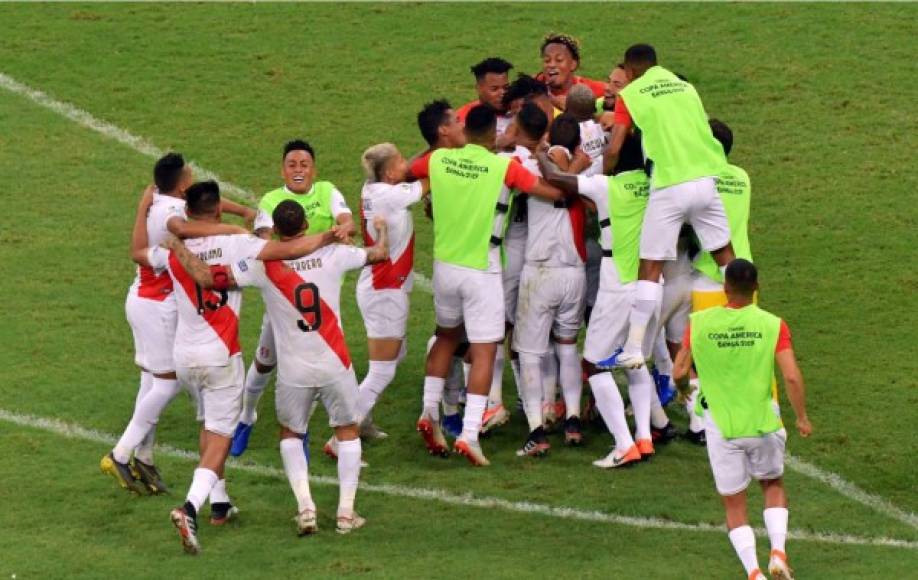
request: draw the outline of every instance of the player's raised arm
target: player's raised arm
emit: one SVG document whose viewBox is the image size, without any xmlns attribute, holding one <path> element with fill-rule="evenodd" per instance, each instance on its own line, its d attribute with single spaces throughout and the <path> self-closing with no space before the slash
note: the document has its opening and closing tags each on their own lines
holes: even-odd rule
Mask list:
<svg viewBox="0 0 918 580">
<path fill-rule="evenodd" d="M 249 207 L 226 199 L 221 199 L 221 211 L 227 213 L 238 216 L 243 218 L 249 227 L 253 224 L 257 213 L 255 209 Z"/>
<path fill-rule="evenodd" d="M 282 241 L 272 240 L 267 243 L 256 258 L 264 261 L 297 259 L 311 253 L 324 246 L 339 240 L 333 229 L 319 234 L 305 235 Z"/>
<path fill-rule="evenodd" d="M 210 289 L 215 287 L 218 283 L 210 266 L 199 258 L 187 248 L 181 240 L 171 235 L 163 241 L 162 246 L 170 251 L 174 255 L 181 265 L 197 284 L 205 289 Z M 220 281 L 221 288 L 231 287 L 235 287 L 235 282 L 232 278 L 232 272 L 227 268 L 221 268 L 221 271 L 227 276 L 226 283 Z"/>
<path fill-rule="evenodd" d="M 149 185 L 145 189 L 138 206 L 133 229 L 130 250 L 132 260 L 136 263 L 142 266 L 149 266 L 147 254 L 148 234 L 146 221 L 150 206 L 152 205 L 155 186 Z"/>
<path fill-rule="evenodd" d="M 576 175 L 562 171 L 549 157 L 546 151 L 538 151 L 536 154 L 544 180 L 550 184 L 559 188 L 569 194 L 574 194 L 578 193 L 578 183 Z"/>
<path fill-rule="evenodd" d="M 373 225 L 377 233 L 376 243 L 372 246 L 365 248 L 367 255 L 367 264 L 372 264 L 385 261 L 389 259 L 389 249 L 388 226 L 385 219 L 381 216 L 376 216 L 373 220 Z"/>
<path fill-rule="evenodd" d="M 185 220 L 177 216 L 169 219 L 166 225 L 169 232 L 175 236 L 182 239 L 221 235 L 226 235 L 245 234 L 249 233 L 245 228 L 231 224 L 219 223 L 205 221 Z"/>
<path fill-rule="evenodd" d="M 812 433 L 812 428 L 806 412 L 805 389 L 803 378 L 792 348 L 786 348 L 776 353 L 775 358 L 782 374 L 788 398 L 794 410 L 796 417 L 796 425 L 801 436 L 807 437 Z"/>
</svg>

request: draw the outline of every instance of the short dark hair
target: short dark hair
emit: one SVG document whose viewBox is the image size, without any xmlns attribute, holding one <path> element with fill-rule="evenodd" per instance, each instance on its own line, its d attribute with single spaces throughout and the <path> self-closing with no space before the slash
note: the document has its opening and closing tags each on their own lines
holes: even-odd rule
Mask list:
<svg viewBox="0 0 918 580">
<path fill-rule="evenodd" d="M 613 175 L 627 171 L 643 169 L 645 166 L 640 137 L 635 135 L 628 135 L 625 139 L 619 154 L 618 160 L 613 170 Z"/>
<path fill-rule="evenodd" d="M 643 64 L 652 66 L 657 64 L 657 56 L 654 48 L 648 44 L 636 44 L 631 46 L 626 50 L 624 59 L 626 64 Z"/>
<path fill-rule="evenodd" d="M 489 57 L 469 68 L 477 80 L 480 81 L 488 74 L 505 74 L 514 67 L 511 63 L 499 57 Z"/>
<path fill-rule="evenodd" d="M 305 151 L 309 154 L 314 162 L 316 158 L 315 153 L 311 145 L 307 141 L 300 139 L 295 139 L 286 143 L 284 147 L 282 160 L 285 160 L 287 155 L 292 151 L 301 150 Z"/>
<path fill-rule="evenodd" d="M 215 213 L 219 207 L 221 199 L 219 186 L 217 182 L 213 180 L 208 180 L 194 183 L 186 190 L 185 194 L 187 211 L 191 215 L 206 215 Z"/>
<path fill-rule="evenodd" d="M 306 225 L 306 219 L 305 212 L 301 204 L 293 200 L 284 200 L 276 206 L 272 213 L 272 218 L 275 228 L 280 235 L 286 237 L 292 237 L 297 235 L 305 229 Z"/>
<path fill-rule="evenodd" d="M 438 128 L 449 121 L 448 112 L 452 108 L 449 102 L 444 99 L 439 99 L 425 104 L 421 111 L 417 114 L 417 121 L 419 129 L 424 139 L 430 146 L 434 146 L 438 138 Z"/>
<path fill-rule="evenodd" d="M 185 160 L 181 154 L 174 152 L 170 152 L 159 159 L 154 166 L 153 176 L 155 185 L 161 193 L 165 193 L 172 192 L 177 186 L 180 180 L 185 164 Z"/>
<path fill-rule="evenodd" d="M 486 105 L 478 105 L 471 108 L 466 117 L 465 124 L 466 132 L 471 135 L 480 136 L 486 134 L 487 132 L 496 130 L 496 122 L 497 118 L 495 110 L 491 107 Z"/>
<path fill-rule="evenodd" d="M 564 113 L 554 119 L 549 130 L 549 144 L 562 146 L 572 153 L 581 144 L 580 127 L 579 122 L 570 113 Z"/>
<path fill-rule="evenodd" d="M 531 138 L 537 140 L 541 139 L 548 127 L 548 119 L 543 110 L 539 107 L 530 101 L 526 101 L 517 114 L 517 122 L 521 130 Z"/>
<path fill-rule="evenodd" d="M 711 118 L 709 122 L 714 137 L 719 141 L 723 148 L 725 155 L 729 155 L 732 149 L 733 143 L 733 133 L 729 126 L 725 123 L 717 119 Z"/>
<path fill-rule="evenodd" d="M 521 73 L 516 80 L 511 83 L 503 98 L 503 104 L 506 109 L 511 102 L 518 99 L 529 98 L 540 95 L 547 95 L 547 88 L 545 84 L 531 76 Z"/>
<path fill-rule="evenodd" d="M 560 44 L 566 47 L 570 52 L 574 60 L 578 62 L 580 61 L 580 42 L 575 37 L 562 33 L 548 33 L 544 38 L 540 50 L 540 54 L 544 54 L 545 48 L 551 44 Z"/>
<path fill-rule="evenodd" d="M 731 290 L 746 296 L 752 296 L 757 287 L 758 281 L 758 274 L 756 266 L 747 259 L 737 258 L 730 262 L 727 267 L 724 275 L 726 284 L 730 286 Z"/>
</svg>

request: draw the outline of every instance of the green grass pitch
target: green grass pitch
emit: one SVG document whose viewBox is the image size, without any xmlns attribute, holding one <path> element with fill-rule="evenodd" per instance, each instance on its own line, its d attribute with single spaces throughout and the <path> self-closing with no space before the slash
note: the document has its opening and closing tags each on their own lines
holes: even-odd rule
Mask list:
<svg viewBox="0 0 918 580">
<path fill-rule="evenodd" d="M 539 38 L 550 29 L 571 32 L 583 41 L 582 74 L 602 79 L 632 42 L 652 42 L 668 67 L 684 74 L 698 87 L 709 113 L 730 123 L 736 136 L 732 161 L 748 170 L 753 184 L 752 246 L 762 271 L 763 305 L 788 320 L 806 378 L 815 436 L 806 441 L 791 433 L 787 447 L 794 456 L 884 501 L 865 504 L 846 486 L 835 487 L 788 469 L 792 528 L 819 538 L 789 541 L 791 560 L 801 578 L 908 578 L 918 566 L 916 438 L 915 288 L 916 130 L 914 48 L 916 5 L 554 4 L 0 5 L 0 72 L 166 149 L 174 148 L 225 179 L 259 194 L 279 185 L 280 145 L 302 135 L 315 145 L 320 176 L 337 184 L 355 209 L 361 178 L 358 156 L 368 144 L 392 140 L 408 155 L 422 148 L 414 117 L 423 102 L 445 95 L 457 106 L 475 97 L 468 66 L 486 56 L 501 55 L 527 73 L 539 70 Z M 610 436 L 590 430 L 586 448 L 569 450 L 556 443 L 550 458 L 525 462 L 512 455 L 525 433 L 518 419 L 483 444 L 494 466 L 474 471 L 461 460 L 429 458 L 413 428 L 419 408 L 425 344 L 433 325 L 432 297 L 418 288 L 412 298 L 408 357 L 374 415 L 391 438 L 365 447 L 364 482 L 376 487 L 357 496 L 369 526 L 346 538 L 332 533 L 336 487 L 315 485 L 323 532 L 311 539 L 295 538 L 293 494 L 272 471 L 230 469 L 229 490 L 243 511 L 239 526 L 215 530 L 202 522 L 202 557 L 185 558 L 166 515 L 179 497 L 129 498 L 97 471 L 106 443 L 11 419 L 42 416 L 106 433 L 119 433 L 130 416 L 138 379 L 122 303 L 133 272 L 127 250 L 137 197 L 151 175 L 152 159 L 12 91 L 6 82 L 0 96 L 0 578 L 105 577 L 234 577 L 275 576 L 452 577 L 741 578 L 743 572 L 723 532 L 702 529 L 723 522 L 704 451 L 680 441 L 661 449 L 651 463 L 622 472 L 601 472 L 588 464 L 606 452 Z M 272 395 L 267 395 L 245 464 L 279 468 Z M 188 403 L 180 398 L 159 421 L 159 442 L 193 451 L 197 432 Z M 342 318 L 359 377 L 366 371 L 366 346 L 350 278 L 344 293 Z M 242 341 L 247 361 L 256 343 L 263 305 L 256 293 L 246 292 Z M 163 471 L 180 496 L 191 479 L 192 461 L 162 453 Z M 329 431 L 320 413 L 314 421 L 312 474 L 333 478 L 336 468 L 317 453 Z M 418 210 L 418 271 L 430 274 L 431 227 Z M 524 510 L 519 502 L 617 516 L 592 521 Z M 898 547 L 833 543 L 828 536 L 902 540 Z M 750 516 L 761 527 L 760 495 L 753 491 Z M 463 496 L 504 500 L 480 506 L 461 505 Z M 645 526 L 657 520 L 690 525 L 667 530 Z M 760 560 L 767 555 L 767 540 L 759 539 Z M 509 400 L 514 391 L 508 370 L 505 383 Z M 427 499 L 406 496 L 433 489 Z"/>
</svg>

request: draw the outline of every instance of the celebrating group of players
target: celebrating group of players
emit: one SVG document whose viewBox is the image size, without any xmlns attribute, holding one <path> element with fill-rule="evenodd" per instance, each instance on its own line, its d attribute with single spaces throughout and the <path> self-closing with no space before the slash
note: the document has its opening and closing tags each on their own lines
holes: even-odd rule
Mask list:
<svg viewBox="0 0 918 580">
<path fill-rule="evenodd" d="M 727 162 L 733 135 L 725 123 L 709 119 L 692 84 L 657 64 L 652 46 L 632 45 L 604 84 L 574 75 L 581 59 L 579 42 L 566 35 L 548 35 L 542 45 L 543 72 L 509 81 L 510 62 L 491 57 L 472 67 L 479 99 L 455 110 L 444 100 L 429 103 L 418 113 L 418 126 L 430 149 L 408 162 L 390 142 L 371 146 L 361 156 L 365 177 L 358 221 L 333 183 L 316 180 L 316 151 L 301 139 L 285 144 L 282 161 L 283 187 L 263 195 L 257 211 L 223 199 L 215 181 L 194 182 L 190 167 L 174 152 L 160 159 L 137 211 L 131 253 L 140 268 L 125 305 L 142 374 L 134 414 L 116 447 L 102 459 L 102 469 L 131 492 L 166 492 L 153 458 L 155 426 L 165 406 L 184 387 L 197 401 L 201 457 L 183 506 L 170 513 L 187 552 L 198 553 L 197 513 L 209 499 L 212 524 L 223 524 L 238 513 L 226 492 L 224 466 L 227 456 L 243 454 L 257 418 L 257 404 L 276 366 L 276 405 L 282 462 L 297 502 L 296 524 L 300 536 L 317 531 L 317 516 L 309 485 L 308 420 L 320 399 L 335 433 L 323 449 L 337 460 L 340 491 L 336 531 L 347 534 L 366 522 L 353 508 L 362 461 L 361 438 L 385 438 L 370 416 L 405 355 L 415 241 L 411 206 L 423 202 L 433 223 L 433 290 L 436 330 L 429 343 L 418 429 L 430 454 L 448 456 L 447 434 L 454 439 L 453 450 L 477 466 L 489 465 L 478 438 L 510 420 L 502 394 L 504 363 L 509 359 L 529 433 L 516 455 L 541 457 L 551 448 L 547 434 L 558 426 L 567 445 L 580 445 L 584 415 L 597 413 L 614 437 L 613 450 L 593 465 L 613 469 L 645 460 L 677 434 L 664 409 L 679 387 L 690 418 L 688 439 L 707 446 L 718 491 L 724 496 L 731 539 L 751 579 L 760 578 L 752 531 L 746 520 L 745 488 L 754 477 L 766 488 L 765 519 L 773 547 L 769 569 L 775 578 L 791 578 L 784 551 L 788 514 L 781 480 L 785 437 L 773 396 L 774 360 L 778 361 L 803 436 L 809 435 L 802 385 L 785 323 L 753 304 L 758 280 L 747 237 L 751 183 L 745 171 Z M 359 269 L 357 301 L 368 334 L 369 370 L 358 385 L 340 321 L 340 290 L 345 272 Z M 247 372 L 242 364 L 238 315 L 245 285 L 260 288 L 266 310 L 258 347 Z M 633 415 L 633 432 L 612 371 L 623 368 Z M 221 212 L 238 214 L 254 225 L 254 231 L 221 222 Z M 352 245 L 358 222 L 365 247 Z M 583 407 L 584 376 L 591 389 Z M 583 354 L 576 344 L 585 325 Z"/>
</svg>

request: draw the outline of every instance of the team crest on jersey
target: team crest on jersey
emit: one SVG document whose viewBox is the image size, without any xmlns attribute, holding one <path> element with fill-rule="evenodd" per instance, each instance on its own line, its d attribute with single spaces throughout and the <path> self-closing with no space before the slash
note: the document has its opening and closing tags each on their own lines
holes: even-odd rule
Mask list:
<svg viewBox="0 0 918 580">
<path fill-rule="evenodd" d="M 243 260 L 244 261 L 239 261 L 237 265 L 240 271 L 245 272 L 249 269 L 245 261 Z"/>
</svg>

